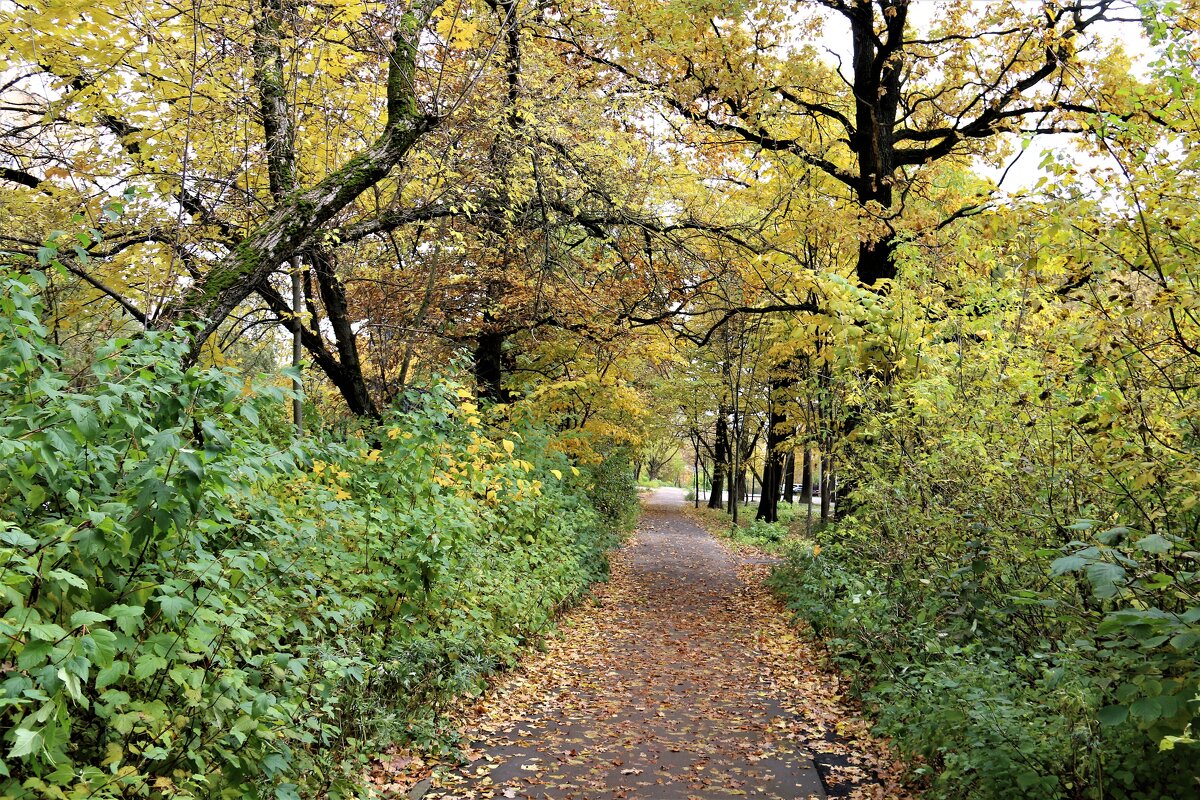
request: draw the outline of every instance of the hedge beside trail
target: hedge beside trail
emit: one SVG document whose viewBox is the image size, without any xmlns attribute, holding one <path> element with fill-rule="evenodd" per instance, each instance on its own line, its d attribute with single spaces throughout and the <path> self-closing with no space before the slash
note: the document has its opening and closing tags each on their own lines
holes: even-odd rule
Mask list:
<svg viewBox="0 0 1200 800">
<path fill-rule="evenodd" d="M 462 391 L 443 383 L 406 397 L 406 411 L 346 442 L 292 442 L 282 413 L 284 396 L 276 386 L 253 386 L 221 369 L 181 368 L 181 338 L 157 334 L 109 343 L 79 375 L 63 372 L 63 354 L 48 343 L 34 276 L 0 276 L 0 623 L 0 797 L 335 797 L 354 793 L 362 759 L 390 740 L 434 740 L 439 711 L 547 630 L 556 612 L 604 574 L 606 552 L 633 514 L 633 485 L 618 457 L 581 471 L 536 430 L 489 432 Z"/>
<path fill-rule="evenodd" d="M 1145 620 L 1182 626 L 1195 625 L 1197 613 L 1170 614 L 1147 606 L 1084 616 L 1062 597 L 1080 588 L 1071 574 L 1058 571 L 1055 550 L 1044 554 L 1041 568 L 1048 576 L 1038 591 L 1009 589 L 1006 598 L 979 591 L 985 572 L 1015 571 L 995 553 L 990 560 L 964 558 L 949 571 L 928 570 L 918 576 L 885 558 L 886 541 L 862 521 L 849 520 L 780 545 L 787 559 L 774 570 L 773 588 L 819 636 L 876 723 L 876 727 L 912 764 L 912 775 L 930 800 L 1173 800 L 1195 796 L 1200 773 L 1200 751 L 1192 744 L 1175 741 L 1170 732 L 1183 729 L 1198 707 L 1194 650 L 1181 636 L 1157 638 Z M 1030 643 L 1016 617 L 1032 607 L 1045 631 Z M 1121 557 L 1134 568 L 1137 540 L 1125 544 Z"/>
</svg>

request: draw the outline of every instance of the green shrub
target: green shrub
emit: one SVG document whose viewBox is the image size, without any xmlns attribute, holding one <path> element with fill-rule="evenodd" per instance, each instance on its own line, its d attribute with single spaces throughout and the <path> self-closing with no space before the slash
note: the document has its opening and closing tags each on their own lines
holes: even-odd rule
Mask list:
<svg viewBox="0 0 1200 800">
<path fill-rule="evenodd" d="M 1122 687 L 1114 676 L 1142 673 L 1146 683 L 1163 682 L 1160 667 L 1143 659 L 1140 671 L 1120 661 L 1129 657 L 1111 645 L 1098 647 L 1083 638 L 1057 645 L 1044 640 L 1031 649 L 994 621 L 1011 617 L 1012 609 L 972 608 L 964 574 L 930 575 L 913 586 L 872 557 L 870 545 L 848 525 L 818 533 L 821 549 L 815 556 L 811 544 L 792 546 L 786 563 L 774 572 L 772 584 L 795 611 L 812 624 L 877 720 L 877 729 L 912 761 L 914 775 L 929 786 L 929 797 L 974 800 L 1085 798 L 1169 799 L 1191 796 L 1200 761 L 1194 748 L 1158 749 L 1158 732 L 1131 723 L 1100 724 L 1101 712 L 1123 691 L 1129 700 L 1146 692 Z"/>
<path fill-rule="evenodd" d="M 637 498 L 637 488 L 634 476 L 631 455 L 625 447 L 617 447 L 603 454 L 602 460 L 585 468 L 589 482 L 588 497 L 592 505 L 599 513 L 604 524 L 610 531 L 619 532 L 630 530 L 636 523 L 640 508 Z"/>
<path fill-rule="evenodd" d="M 342 796 L 356 791 L 359 760 L 386 741 L 436 736 L 437 714 L 457 696 L 477 689 L 485 673 L 512 661 L 519 646 L 543 634 L 558 610 L 601 574 L 613 533 L 628 517 L 616 476 L 594 488 L 536 431 L 495 435 L 460 407 L 454 386 L 439 384 L 407 397 L 407 412 L 338 444 L 288 441 L 280 389 L 246 384 L 220 369 L 182 368 L 183 338 L 160 334 L 111 343 L 96 355 L 85 375 L 67 376 L 40 320 L 37 277 L 0 276 L 0 494 L 0 665 L 1 795 L 5 797 L 261 796 Z M 594 511 L 589 490 L 605 503 Z"/>
</svg>

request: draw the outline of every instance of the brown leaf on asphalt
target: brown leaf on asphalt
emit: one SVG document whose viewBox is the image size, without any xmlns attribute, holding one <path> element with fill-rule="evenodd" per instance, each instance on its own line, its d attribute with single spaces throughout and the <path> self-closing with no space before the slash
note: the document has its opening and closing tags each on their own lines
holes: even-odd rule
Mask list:
<svg viewBox="0 0 1200 800">
<path fill-rule="evenodd" d="M 463 762 L 434 764 L 434 783 L 426 797 L 443 800 L 643 798 L 845 798 L 902 800 L 911 796 L 898 781 L 899 770 L 884 745 L 870 736 L 866 725 L 843 699 L 837 676 L 828 670 L 820 647 L 791 625 L 788 614 L 766 589 L 764 559 L 735 553 L 679 513 L 679 502 L 648 503 L 637 537 L 613 556 L 611 579 L 595 597 L 563 618 L 559 635 L 514 670 L 495 679 L 485 695 L 465 703 L 458 713 L 466 741 Z M 403 796 L 381 787 L 401 785 L 403 778 L 375 782 L 383 796 Z M 386 773 L 391 760 L 376 764 L 375 773 Z"/>
</svg>

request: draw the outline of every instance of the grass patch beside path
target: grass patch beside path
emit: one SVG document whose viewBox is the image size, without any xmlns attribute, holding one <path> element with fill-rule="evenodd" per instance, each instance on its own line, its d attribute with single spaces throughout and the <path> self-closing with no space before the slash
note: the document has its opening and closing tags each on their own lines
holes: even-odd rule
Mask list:
<svg viewBox="0 0 1200 800">
<path fill-rule="evenodd" d="M 698 509 L 689 504 L 684 510 L 684 514 L 709 532 L 738 549 L 753 549 L 772 556 L 783 557 L 796 547 L 812 549 L 813 543 L 808 534 L 808 519 L 802 507 L 780 504 L 780 522 L 766 523 L 754 519 L 753 507 L 739 509 L 739 521 L 735 527 L 730 516 L 723 510 L 709 508 L 703 504 Z"/>
</svg>

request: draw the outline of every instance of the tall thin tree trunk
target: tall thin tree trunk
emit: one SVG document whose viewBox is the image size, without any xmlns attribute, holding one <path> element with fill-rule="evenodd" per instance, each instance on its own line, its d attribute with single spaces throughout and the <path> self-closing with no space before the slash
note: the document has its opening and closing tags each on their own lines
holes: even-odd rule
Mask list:
<svg viewBox="0 0 1200 800">
<path fill-rule="evenodd" d="M 783 474 L 781 499 L 789 504 L 794 502 L 795 496 L 794 490 L 795 478 L 795 454 L 794 449 L 789 448 L 785 457 Z"/>
<path fill-rule="evenodd" d="M 707 504 L 709 508 L 719 509 L 723 506 L 724 483 L 726 463 L 729 456 L 727 410 L 723 405 L 718 408 L 715 432 L 714 455 L 712 467 L 712 480 L 710 496 Z"/>
<path fill-rule="evenodd" d="M 802 453 L 801 491 L 800 500 L 807 505 L 811 505 L 813 494 L 813 476 L 812 447 L 807 443 L 805 443 Z"/>
<path fill-rule="evenodd" d="M 734 526 L 738 521 L 738 507 L 739 493 L 741 486 L 741 477 L 739 469 L 739 459 L 741 452 L 740 432 L 738 426 L 736 406 L 733 411 L 733 435 L 730 448 L 730 454 L 727 509 L 732 518 Z"/>
<path fill-rule="evenodd" d="M 297 437 L 304 436 L 302 391 L 303 387 L 300 371 L 303 360 L 302 326 L 301 311 L 303 300 L 303 290 L 299 258 L 294 256 L 291 260 L 291 289 L 293 317 L 291 321 L 292 333 L 292 365 L 296 372 L 293 381 L 294 397 L 292 401 L 293 420 Z"/>
<path fill-rule="evenodd" d="M 831 519 L 831 497 L 833 486 L 833 469 L 832 456 L 828 453 L 827 449 L 823 449 L 821 455 L 820 492 L 820 517 L 822 523 L 828 523 Z"/>
</svg>

